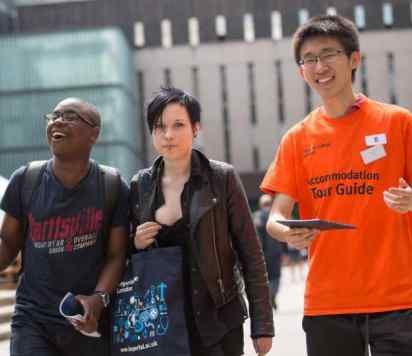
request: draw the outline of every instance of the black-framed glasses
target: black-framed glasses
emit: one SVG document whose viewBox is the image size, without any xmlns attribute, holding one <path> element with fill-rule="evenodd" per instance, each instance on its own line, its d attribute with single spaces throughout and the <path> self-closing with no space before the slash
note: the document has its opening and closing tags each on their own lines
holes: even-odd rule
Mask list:
<svg viewBox="0 0 412 356">
<path fill-rule="evenodd" d="M 314 69 L 319 61 L 323 64 L 333 64 L 335 63 L 338 56 L 345 53 L 345 51 L 341 49 L 327 49 L 329 50 L 322 51 L 320 54 L 316 55 L 308 55 L 299 60 L 298 64 L 303 67 L 307 69 Z"/>
<path fill-rule="evenodd" d="M 70 110 L 62 112 L 58 111 L 44 115 L 45 120 L 49 123 L 51 122 L 55 122 L 57 119 L 61 118 L 63 122 L 71 123 L 75 123 L 81 121 L 82 121 L 91 127 L 96 127 L 97 125 L 83 117 L 76 112 L 71 110 Z"/>
</svg>

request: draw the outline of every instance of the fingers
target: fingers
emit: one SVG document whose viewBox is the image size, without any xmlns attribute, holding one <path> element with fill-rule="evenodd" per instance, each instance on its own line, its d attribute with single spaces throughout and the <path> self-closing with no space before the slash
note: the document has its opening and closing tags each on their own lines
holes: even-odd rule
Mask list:
<svg viewBox="0 0 412 356">
<path fill-rule="evenodd" d="M 261 356 L 268 354 L 272 346 L 272 338 L 270 337 L 260 337 L 262 338 L 254 339 L 253 340 L 253 344 L 255 351 L 258 356 L 263 355 Z"/>
<path fill-rule="evenodd" d="M 409 204 L 406 202 L 399 202 L 391 198 L 384 194 L 384 199 L 383 199 L 386 205 L 391 209 L 399 213 L 405 213 L 409 211 Z"/>
<path fill-rule="evenodd" d="M 96 309 L 96 305 L 93 305 L 95 296 L 75 295 L 76 299 L 82 304 L 84 311 L 84 315 L 80 318 L 67 318 L 71 324 L 77 331 L 82 332 L 92 332 L 96 330 L 98 325 L 99 313 Z"/>
<path fill-rule="evenodd" d="M 67 318 L 72 326 L 75 327 L 73 328 L 79 332 L 84 329 L 85 322 L 86 321 L 77 319 L 71 318 Z"/>
<path fill-rule="evenodd" d="M 136 229 L 136 231 L 134 239 L 135 247 L 138 249 L 142 249 L 146 248 L 155 241 L 155 236 L 156 236 L 161 228 L 161 227 L 162 226 L 157 223 L 153 222 L 146 222 L 146 223 L 139 225 Z"/>
<path fill-rule="evenodd" d="M 79 330 L 79 324 L 77 320 L 72 318 L 67 318 L 73 327 L 77 330 Z"/>
<path fill-rule="evenodd" d="M 398 188 L 392 187 L 383 193 L 387 193 L 398 197 L 403 197 L 412 195 L 412 189 L 406 188 Z"/>
<path fill-rule="evenodd" d="M 386 205 L 391 209 L 399 213 L 403 213 L 407 212 L 411 210 L 412 202 L 412 189 L 408 186 L 405 188 L 390 188 L 386 191 L 383 192 L 383 199 Z"/>
<path fill-rule="evenodd" d="M 386 191 L 383 193 L 384 197 L 387 201 L 395 203 L 395 204 L 408 203 L 412 196 L 412 192 L 394 192 L 390 190 L 388 191 Z"/>
<path fill-rule="evenodd" d="M 295 228 L 297 229 L 291 229 L 286 233 L 285 238 L 286 241 L 290 246 L 300 250 L 303 249 L 307 248 L 313 240 L 318 234 L 320 230 L 310 229 L 301 229 Z"/>
<path fill-rule="evenodd" d="M 88 332 L 92 332 L 96 330 L 97 330 L 98 323 L 97 320 L 93 314 L 90 314 L 89 318 L 87 320 L 86 318 L 82 319 L 76 319 L 70 318 L 69 320 L 72 325 L 77 331 L 82 332 L 80 331 Z"/>
<path fill-rule="evenodd" d="M 150 228 L 154 227 L 161 228 L 161 225 L 156 222 L 150 221 L 148 222 L 146 222 L 142 224 L 137 227 L 137 230 L 142 229 L 144 230 Z"/>
</svg>

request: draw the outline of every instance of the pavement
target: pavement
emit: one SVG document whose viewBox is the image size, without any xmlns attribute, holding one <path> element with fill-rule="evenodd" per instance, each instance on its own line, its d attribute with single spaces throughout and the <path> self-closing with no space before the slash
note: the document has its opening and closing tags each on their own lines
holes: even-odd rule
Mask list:
<svg viewBox="0 0 412 356">
<path fill-rule="evenodd" d="M 301 327 L 301 323 L 303 312 L 303 301 L 304 283 L 303 278 L 293 278 L 289 267 L 284 267 L 282 271 L 282 278 L 278 298 L 278 311 L 274 314 L 276 336 L 273 340 L 272 350 L 266 356 L 306 356 L 305 345 L 305 337 Z M 250 336 L 250 325 L 249 320 L 245 324 L 244 330 L 245 332 L 245 356 L 256 356 Z M 9 356 L 9 341 L 2 341 L 0 344 L 0 356 Z"/>
<path fill-rule="evenodd" d="M 288 267 L 282 268 L 282 277 L 277 301 L 278 309 L 274 314 L 275 330 L 275 339 L 274 337 L 271 351 L 266 356 L 306 356 L 305 336 L 301 326 L 302 322 L 303 312 L 304 277 L 300 278 L 296 277 L 292 278 L 292 274 Z M 248 319 L 244 326 L 245 344 L 245 356 L 256 356 L 250 336 L 250 324 Z"/>
</svg>

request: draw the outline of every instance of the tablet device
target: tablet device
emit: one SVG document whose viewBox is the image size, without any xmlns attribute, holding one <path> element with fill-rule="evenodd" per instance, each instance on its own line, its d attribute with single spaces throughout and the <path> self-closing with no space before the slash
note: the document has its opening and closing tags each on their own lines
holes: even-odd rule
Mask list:
<svg viewBox="0 0 412 356">
<path fill-rule="evenodd" d="M 302 220 L 290 219 L 288 220 L 277 220 L 278 223 L 285 225 L 291 228 L 306 228 L 322 230 L 350 229 L 354 229 L 357 227 L 350 224 L 346 224 L 338 222 L 324 220 L 318 219 L 312 219 Z"/>
</svg>

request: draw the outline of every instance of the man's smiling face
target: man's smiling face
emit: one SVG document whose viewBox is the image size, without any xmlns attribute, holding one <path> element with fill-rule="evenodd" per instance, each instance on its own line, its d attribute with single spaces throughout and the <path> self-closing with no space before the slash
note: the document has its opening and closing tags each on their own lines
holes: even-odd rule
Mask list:
<svg viewBox="0 0 412 356">
<path fill-rule="evenodd" d="M 304 61 L 299 68 L 300 73 L 304 80 L 320 95 L 323 100 L 333 98 L 352 90 L 352 70 L 359 65 L 360 57 L 359 52 L 354 52 L 350 54 L 346 53 L 344 48 L 336 38 L 324 36 L 318 36 L 306 40 L 302 46 L 300 52 L 300 59 Z"/>
<path fill-rule="evenodd" d="M 59 115 L 55 120 L 49 120 L 46 129 L 47 140 L 53 154 L 57 156 L 65 156 L 69 155 L 73 157 L 84 157 L 88 156 L 93 145 L 96 141 L 99 133 L 99 126 L 92 127 L 93 124 L 101 124 L 94 121 L 93 115 L 89 111 L 87 105 L 75 99 L 66 99 L 61 102 L 54 108 L 53 113 L 63 113 L 71 120 L 66 120 Z"/>
</svg>

